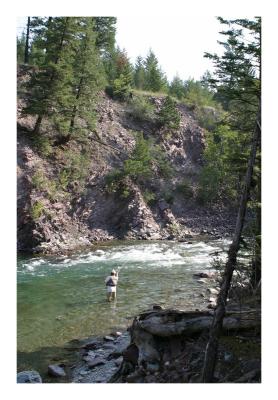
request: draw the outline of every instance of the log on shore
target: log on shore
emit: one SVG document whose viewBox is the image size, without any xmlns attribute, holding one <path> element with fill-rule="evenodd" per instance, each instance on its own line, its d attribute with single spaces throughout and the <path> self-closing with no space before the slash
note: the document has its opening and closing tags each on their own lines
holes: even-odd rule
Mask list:
<svg viewBox="0 0 278 400">
<path fill-rule="evenodd" d="M 178 335 L 187 336 L 209 330 L 213 319 L 213 311 L 195 312 L 188 312 L 177 310 L 160 310 L 158 311 L 152 311 L 140 314 L 134 321 L 133 328 L 142 329 L 152 335 L 163 337 L 175 336 Z M 235 331 L 246 330 L 254 328 L 259 328 L 261 321 L 260 310 L 255 309 L 251 309 L 246 311 L 227 311 L 223 321 L 223 333 L 230 331 Z"/>
</svg>

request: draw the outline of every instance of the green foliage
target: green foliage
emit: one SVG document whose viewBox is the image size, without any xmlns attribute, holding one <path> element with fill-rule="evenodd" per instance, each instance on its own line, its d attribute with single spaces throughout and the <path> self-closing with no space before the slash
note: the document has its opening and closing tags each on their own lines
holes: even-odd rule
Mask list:
<svg viewBox="0 0 278 400">
<path fill-rule="evenodd" d="M 135 181 L 139 179 L 150 177 L 152 172 L 151 168 L 151 164 L 152 158 L 151 154 L 149 141 L 144 139 L 143 133 L 139 132 L 136 140 L 136 144 L 134 150 L 131 155 L 129 159 L 124 162 L 124 170 L 125 174 L 131 177 Z"/>
<path fill-rule="evenodd" d="M 97 92 L 104 87 L 104 71 L 102 61 L 96 46 L 96 34 L 94 30 L 93 19 L 85 17 L 55 17 L 43 18 L 33 17 L 31 21 L 31 29 L 33 33 L 33 38 L 31 49 L 30 60 L 34 60 L 39 67 L 35 69 L 30 81 L 28 82 L 27 87 L 29 93 L 27 105 L 23 110 L 23 115 L 31 114 L 38 118 L 33 132 L 38 135 L 43 119 L 47 118 L 48 123 L 52 123 L 59 134 L 71 135 L 85 127 L 88 131 L 93 129 L 95 120 L 95 109 Z M 38 144 L 44 146 L 38 139 Z"/>
<path fill-rule="evenodd" d="M 37 170 L 39 171 L 36 171 L 32 178 L 32 184 L 35 189 L 42 190 L 46 190 L 47 186 L 47 180 L 44 174 L 41 170 Z"/>
<path fill-rule="evenodd" d="M 30 214 L 33 220 L 35 221 L 39 219 L 42 215 L 44 212 L 44 206 L 42 202 L 41 201 L 37 201 L 31 206 L 30 213 Z"/>
<path fill-rule="evenodd" d="M 176 98 L 180 100 L 184 98 L 186 93 L 186 88 L 184 82 L 177 76 L 175 76 L 172 81 L 169 87 L 169 93 L 171 96 L 175 96 Z"/>
<path fill-rule="evenodd" d="M 62 190 L 66 191 L 69 183 L 70 181 L 70 172 L 66 169 L 62 169 L 59 174 L 58 179 L 59 185 Z"/>
<path fill-rule="evenodd" d="M 142 90 L 145 88 L 146 84 L 146 75 L 145 71 L 144 62 L 143 58 L 140 56 L 138 56 L 135 63 L 134 74 L 134 83 L 136 88 L 140 90 Z"/>
<path fill-rule="evenodd" d="M 96 34 L 96 46 L 100 52 L 102 56 L 102 58 L 106 61 L 111 53 L 113 52 L 115 45 L 116 24 L 117 20 L 115 17 L 93 17 L 93 29 Z"/>
<path fill-rule="evenodd" d="M 225 200 L 236 201 L 238 198 L 238 192 L 240 181 L 240 172 L 237 165 L 233 162 L 232 152 L 238 153 L 241 146 L 241 137 L 238 132 L 231 130 L 226 124 L 218 127 L 217 131 L 214 133 L 207 133 L 207 146 L 204 155 L 205 161 L 205 165 L 201 171 L 197 196 L 199 201 L 204 204 L 220 200 Z"/>
<path fill-rule="evenodd" d="M 26 36 L 23 32 L 20 37 L 17 37 L 17 63 L 19 64 L 24 63 L 25 46 Z"/>
<path fill-rule="evenodd" d="M 72 149 L 68 149 L 65 155 L 67 162 L 66 166 L 60 171 L 59 178 L 59 183 L 63 190 L 67 190 L 68 185 L 74 181 L 78 183 L 76 190 L 82 190 L 89 172 L 90 162 L 90 155 L 86 149 L 80 151 L 76 151 Z"/>
<path fill-rule="evenodd" d="M 169 204 L 173 204 L 174 199 L 174 195 L 172 190 L 168 189 L 167 189 L 163 191 L 162 194 L 163 199 Z"/>
<path fill-rule="evenodd" d="M 158 122 L 160 126 L 170 129 L 178 129 L 180 125 L 180 115 L 178 111 L 176 106 L 176 102 L 169 96 L 167 96 L 164 101 L 163 105 L 158 113 Z"/>
<path fill-rule="evenodd" d="M 162 149 L 160 145 L 156 145 L 152 143 L 151 148 L 151 153 L 153 161 L 153 165 L 156 167 L 159 172 L 160 175 L 165 178 L 170 178 L 173 174 L 173 169 L 167 157 L 166 152 Z"/>
<path fill-rule="evenodd" d="M 147 121 L 152 123 L 155 119 L 155 108 L 153 104 L 151 104 L 149 100 L 145 97 L 141 95 L 142 96 L 134 96 L 132 100 L 129 101 L 128 108 L 128 113 L 136 120 L 140 122 Z"/>
<path fill-rule="evenodd" d="M 124 171 L 116 169 L 113 170 L 105 176 L 105 185 L 108 192 L 108 193 L 112 193 L 118 191 L 122 182 L 125 177 L 125 175 Z"/>
<path fill-rule="evenodd" d="M 168 85 L 166 77 L 159 66 L 158 61 L 153 51 L 151 50 L 150 50 L 144 62 L 145 72 L 145 80 L 144 89 L 150 91 L 158 92 L 161 91 L 167 91 L 167 85 Z"/>
<path fill-rule="evenodd" d="M 177 184 L 175 189 L 176 191 L 177 192 L 181 194 L 184 198 L 188 199 L 193 197 L 194 193 L 192 188 L 188 180 L 184 179 L 183 181 Z"/>
<path fill-rule="evenodd" d="M 170 177 L 172 173 L 172 170 L 163 150 L 158 145 L 154 145 L 152 141 L 144 139 L 142 132 L 136 132 L 136 145 L 130 157 L 125 161 L 122 169 L 115 169 L 105 176 L 105 182 L 106 188 L 109 193 L 118 192 L 121 197 L 125 198 L 129 196 L 129 178 L 138 184 L 144 183 L 147 179 L 151 177 L 154 172 L 154 168 L 158 169 L 161 174 L 165 177 Z M 151 203 L 156 201 L 153 193 L 146 191 L 146 201 Z"/>
<path fill-rule="evenodd" d="M 47 177 L 41 169 L 40 169 L 35 172 L 35 173 L 32 178 L 32 182 L 33 188 L 39 191 L 45 192 L 50 200 L 53 200 L 57 194 L 57 186 L 55 180 L 52 180 Z"/>
<path fill-rule="evenodd" d="M 207 88 L 206 86 L 204 87 L 200 81 L 196 81 L 193 79 L 188 79 L 190 80 L 186 81 L 185 88 L 185 97 L 184 102 L 194 108 L 198 108 L 208 106 L 214 107 L 216 106 L 216 102 L 214 100 L 214 93 Z"/>
<path fill-rule="evenodd" d="M 128 75 L 121 74 L 120 76 L 113 81 L 112 89 L 113 97 L 116 99 L 123 100 L 127 100 L 129 96 L 129 94 L 131 90 L 131 84 L 130 76 Z"/>
<path fill-rule="evenodd" d="M 50 140 L 47 136 L 43 135 L 34 135 L 33 134 L 32 139 L 34 146 L 41 156 L 46 157 L 50 156 L 52 154 L 53 150 Z"/>
<path fill-rule="evenodd" d="M 144 189 L 143 195 L 144 199 L 147 204 L 151 206 L 155 204 L 157 201 L 157 199 L 155 193 L 151 192 L 151 191 L 146 189 L 145 191 Z"/>
<path fill-rule="evenodd" d="M 110 85 L 109 88 L 108 93 L 111 93 L 112 97 L 118 99 L 122 101 L 126 100 L 129 96 L 129 94 L 133 85 L 133 68 L 131 64 L 125 51 L 121 50 L 118 47 L 113 53 L 109 71 L 108 74 L 109 79 L 108 80 Z"/>
</svg>

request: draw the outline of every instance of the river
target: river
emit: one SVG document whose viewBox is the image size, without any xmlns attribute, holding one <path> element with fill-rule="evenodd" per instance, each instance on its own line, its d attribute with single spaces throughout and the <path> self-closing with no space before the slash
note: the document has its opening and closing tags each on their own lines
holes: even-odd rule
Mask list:
<svg viewBox="0 0 278 400">
<path fill-rule="evenodd" d="M 53 360 L 63 346 L 71 340 L 90 336 L 108 334 L 112 331 L 126 329 L 133 316 L 155 304 L 183 309 L 194 309 L 198 307 L 205 307 L 205 300 L 199 295 L 206 288 L 193 277 L 194 272 L 210 269 L 213 253 L 227 248 L 228 243 L 227 239 L 205 241 L 200 239 L 189 242 L 116 242 L 99 245 L 89 251 L 67 256 L 40 256 L 34 257 L 18 256 L 17 291 L 17 327 L 18 369 L 41 369 L 43 364 Z M 112 269 L 120 267 L 117 301 L 107 304 L 104 282 L 105 277 L 109 275 Z"/>
</svg>

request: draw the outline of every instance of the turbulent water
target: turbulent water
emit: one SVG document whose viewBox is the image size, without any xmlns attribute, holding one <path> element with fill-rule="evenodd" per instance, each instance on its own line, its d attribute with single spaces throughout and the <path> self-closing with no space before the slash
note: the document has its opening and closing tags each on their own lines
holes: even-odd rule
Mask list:
<svg viewBox="0 0 278 400">
<path fill-rule="evenodd" d="M 122 329 L 128 325 L 131 317 L 155 304 L 186 309 L 190 309 L 202 306 L 203 299 L 199 296 L 204 287 L 193 277 L 193 273 L 209 269 L 214 253 L 227 247 L 227 240 L 216 240 L 208 242 L 196 241 L 189 243 L 165 242 L 119 242 L 115 244 L 103 245 L 86 253 L 81 253 L 70 256 L 54 257 L 18 257 L 17 298 L 18 302 L 17 311 L 18 315 L 17 328 L 18 351 L 23 357 L 28 354 L 38 355 L 62 346 L 72 339 L 96 335 L 107 334 L 115 329 Z M 109 275 L 112 269 L 120 267 L 119 281 L 116 302 L 107 303 L 104 282 L 105 277 Z"/>
</svg>

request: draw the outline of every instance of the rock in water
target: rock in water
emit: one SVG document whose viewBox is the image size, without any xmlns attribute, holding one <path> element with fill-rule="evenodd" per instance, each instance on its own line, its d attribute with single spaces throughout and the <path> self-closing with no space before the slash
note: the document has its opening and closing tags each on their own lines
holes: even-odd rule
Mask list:
<svg viewBox="0 0 278 400">
<path fill-rule="evenodd" d="M 106 341 L 113 341 L 116 339 L 114 337 L 110 336 L 105 336 L 104 339 Z"/>
<path fill-rule="evenodd" d="M 42 380 L 40 374 L 36 371 L 22 371 L 17 374 L 17 383 L 42 383 Z"/>
<path fill-rule="evenodd" d="M 52 365 L 49 365 L 48 368 L 48 374 L 54 377 L 65 377 L 66 375 L 66 374 L 63 368 L 58 365 L 54 365 L 56 364 Z"/>
</svg>

